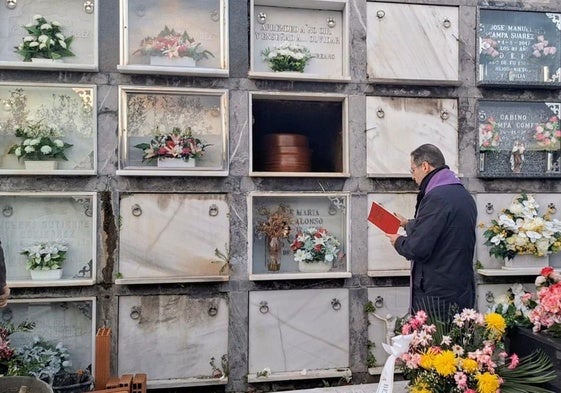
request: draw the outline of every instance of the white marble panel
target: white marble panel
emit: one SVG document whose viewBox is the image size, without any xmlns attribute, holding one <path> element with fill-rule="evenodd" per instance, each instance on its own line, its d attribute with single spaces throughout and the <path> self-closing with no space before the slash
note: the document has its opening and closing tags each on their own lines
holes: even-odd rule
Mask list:
<svg viewBox="0 0 561 393">
<path fill-rule="evenodd" d="M 164 278 L 177 278 L 177 280 L 190 276 L 198 276 L 227 275 L 229 270 L 219 273 L 224 261 L 220 261 L 215 254 L 216 249 L 227 255 L 229 250 L 229 208 L 224 194 L 128 194 L 121 197 L 120 215 L 121 219 L 120 238 L 119 271 L 124 279 L 147 278 L 153 279 Z"/>
<path fill-rule="evenodd" d="M 368 222 L 368 271 L 381 271 L 403 270 L 408 272 L 410 268 L 410 262 L 398 254 L 385 235 L 381 230 L 372 224 Z M 365 216 L 369 213 L 371 204 L 375 201 L 381 204 L 390 211 L 398 213 L 406 217 L 413 218 L 416 199 L 416 193 L 372 193 L 368 195 L 367 202 L 368 209 Z M 401 228 L 399 233 L 404 234 L 404 230 Z"/>
<path fill-rule="evenodd" d="M 194 378 L 207 379 L 212 376 L 211 358 L 215 357 L 215 364 L 221 369 L 221 357 L 228 354 L 228 306 L 226 300 L 220 297 L 200 298 L 191 298 L 181 295 L 161 295 L 159 296 L 119 296 L 118 374 L 133 374 L 143 370 L 148 373 L 149 383 L 153 384 L 168 379 L 185 379 Z"/>
<path fill-rule="evenodd" d="M 459 24 L 458 7 L 393 3 L 367 2 L 367 71 L 370 79 L 410 80 L 458 81 L 459 49 Z"/>
<path fill-rule="evenodd" d="M 377 360 L 376 367 L 382 367 L 387 359 L 388 355 L 383 348 L 382 343 L 390 343 L 390 339 L 394 336 L 395 325 L 397 318 L 402 318 L 407 315 L 410 301 L 410 291 L 409 287 L 388 287 L 384 288 L 378 287 L 373 288 L 368 288 L 368 300 L 374 304 L 376 311 L 367 315 L 370 323 L 368 329 L 368 338 L 375 346 L 370 350 Z"/>
<path fill-rule="evenodd" d="M 3 321 L 18 324 L 24 321 L 37 323 L 35 328 L 29 332 L 21 333 L 15 333 L 9 337 L 12 345 L 17 348 L 32 342 L 34 336 L 42 337 L 55 345 L 60 343 L 69 350 L 72 370 L 84 369 L 91 365 L 94 367 L 94 339 L 96 326 L 95 315 L 95 298 L 75 298 L 73 299 L 11 299 L 8 306 L 0 312 Z"/>
<path fill-rule="evenodd" d="M 432 143 L 439 147 L 443 153 L 447 163 L 454 172 L 458 173 L 458 126 L 457 103 L 455 99 L 387 97 L 368 96 L 366 100 L 367 171 L 368 176 L 396 176 L 410 177 L 409 169 L 410 155 L 411 151 L 425 143 Z"/>
<path fill-rule="evenodd" d="M 249 374 L 269 368 L 273 374 L 280 372 L 340 368 L 349 366 L 349 302 L 347 289 L 307 289 L 303 290 L 267 291 L 255 291 L 249 293 Z M 340 303 L 340 308 L 332 304 L 336 300 Z"/>
<path fill-rule="evenodd" d="M 484 313 L 489 312 L 491 308 L 500 297 L 506 294 L 510 287 L 514 285 L 519 283 L 523 285 L 525 289 L 531 292 L 535 292 L 535 286 L 532 281 L 524 280 L 524 282 L 518 281 L 514 281 L 510 283 L 502 284 L 481 284 L 477 285 L 477 304 L 476 304 L 478 311 Z"/>
<path fill-rule="evenodd" d="M 509 207 L 514 197 L 518 195 L 517 193 L 481 193 L 476 195 L 476 201 L 478 213 L 478 222 L 476 248 L 476 259 L 481 262 L 485 269 L 500 269 L 505 262 L 489 255 L 489 248 L 484 244 L 485 240 L 483 236 L 485 229 L 484 227 L 490 225 L 492 219 L 497 219 L 502 210 Z M 556 213 L 552 216 L 561 220 L 561 196 L 557 194 L 543 193 L 533 193 L 530 191 L 524 191 L 532 194 L 539 205 L 538 214 L 541 215 L 546 214 L 549 203 L 553 203 L 557 209 Z M 561 254 L 552 254 L 550 257 L 550 265 L 556 267 L 561 267 Z"/>
<path fill-rule="evenodd" d="M 57 241 L 68 244 L 68 249 L 63 266 L 63 279 L 87 279 L 95 277 L 95 247 L 94 242 L 96 230 L 95 211 L 95 200 L 91 194 L 58 195 L 50 194 L 30 194 L 26 195 L 22 194 L 6 194 L 0 195 L 0 209 L 3 215 L 0 221 L 0 238 L 4 250 L 7 267 L 7 280 L 11 282 L 18 281 L 30 281 L 30 272 L 25 269 L 26 256 L 20 254 L 21 249 L 39 242 Z"/>
</svg>

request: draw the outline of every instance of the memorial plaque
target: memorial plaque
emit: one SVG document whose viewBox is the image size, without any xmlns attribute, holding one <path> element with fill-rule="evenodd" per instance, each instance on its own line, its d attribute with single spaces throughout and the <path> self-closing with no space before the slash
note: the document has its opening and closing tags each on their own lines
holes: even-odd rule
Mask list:
<svg viewBox="0 0 561 393">
<path fill-rule="evenodd" d="M 250 224 L 248 237 L 251 241 L 251 252 L 250 279 L 260 280 L 326 277 L 350 277 L 350 269 L 347 255 L 348 245 L 348 219 L 349 195 L 344 193 L 332 194 L 267 194 L 255 193 L 249 196 Z M 336 250 L 328 253 L 334 258 L 330 261 L 306 264 L 317 266 L 327 266 L 325 271 L 305 271 L 299 262 L 295 258 L 297 249 L 291 250 L 291 245 L 295 240 L 298 234 L 307 230 L 326 230 L 326 236 L 323 244 L 336 244 Z M 304 247 L 301 252 L 306 252 Z"/>
<path fill-rule="evenodd" d="M 71 364 L 70 371 L 84 370 L 89 366 L 95 367 L 94 362 L 94 352 L 93 347 L 96 322 L 95 298 L 75 298 L 71 299 L 10 299 L 8 306 L 0 311 L 1 321 L 17 325 L 25 321 L 36 323 L 35 327 L 29 332 L 20 332 L 10 335 L 10 342 L 13 347 L 20 348 L 25 345 L 30 345 L 35 337 L 39 337 L 56 346 L 59 342 L 69 351 Z"/>
<path fill-rule="evenodd" d="M 252 55 L 250 76 L 259 76 L 259 74 L 274 74 L 267 77 L 295 78 L 313 75 L 316 79 L 336 79 L 349 78 L 347 45 L 348 37 L 346 31 L 346 1 L 334 2 L 330 4 L 318 1 L 286 2 L 272 5 L 270 1 L 264 1 L 254 0 L 252 27 L 251 31 Z M 292 61 L 281 61 L 281 57 L 285 60 L 288 55 Z"/>
<path fill-rule="evenodd" d="M 12 84 L 0 83 L 0 147 L 0 174 L 33 175 L 37 174 L 62 175 L 76 175 L 95 174 L 97 166 L 97 118 L 96 87 L 91 85 L 30 84 L 26 83 Z M 41 149 L 43 145 L 48 147 L 47 153 L 38 157 L 33 154 L 18 154 L 16 148 L 25 149 L 26 140 L 35 138 L 39 135 L 48 137 L 49 141 L 42 140 Z M 66 144 L 61 156 L 56 151 L 57 142 Z M 36 165 L 49 162 L 56 165 L 37 169 Z M 29 164 L 36 164 L 30 169 Z"/>
<path fill-rule="evenodd" d="M 7 281 L 10 286 L 31 286 L 82 285 L 91 284 L 95 280 L 96 250 L 95 242 L 97 230 L 96 223 L 96 205 L 93 193 L 65 194 L 15 194 L 1 193 L 0 198 L 0 208 L 3 217 L 0 224 L 0 238 L 4 250 L 7 267 Z M 31 280 L 30 272 L 25 269 L 26 257 L 20 253 L 23 248 L 32 246 L 40 242 L 53 242 L 62 243 L 67 246 L 66 258 L 62 265 L 63 273 L 61 280 L 43 281 Z"/>
<path fill-rule="evenodd" d="M 254 375 L 268 368 L 272 377 L 279 373 L 285 373 L 285 379 L 293 379 L 288 373 L 292 372 L 298 379 L 313 378 L 312 371 L 320 369 L 343 369 L 349 366 L 349 300 L 348 289 L 318 289 L 263 291 L 253 291 L 249 293 L 249 374 Z M 253 382 L 267 382 L 267 378 L 258 378 Z"/>
<path fill-rule="evenodd" d="M 190 89 L 174 88 L 163 89 L 127 86 L 120 86 L 120 107 L 119 114 L 120 118 L 119 175 L 132 175 L 183 176 L 187 173 L 191 176 L 228 176 L 228 163 L 227 90 Z"/>
<path fill-rule="evenodd" d="M 118 67 L 119 71 L 129 73 L 207 75 L 228 76 L 228 4 L 226 0 L 121 0 L 121 63 Z"/>
<path fill-rule="evenodd" d="M 228 381 L 225 368 L 228 360 L 228 318 L 229 313 L 227 300 L 223 297 L 213 296 L 206 298 L 193 298 L 183 295 L 160 295 L 156 296 L 119 296 L 119 332 L 117 353 L 118 359 L 118 375 L 133 374 L 143 371 L 148 374 L 148 388 L 157 388 L 194 385 L 224 384 Z"/>
<path fill-rule="evenodd" d="M 560 166 L 560 147 L 561 135 L 559 115 L 561 103 L 557 102 L 515 102 L 482 101 L 478 103 L 479 153 L 479 177 L 561 177 Z"/>
<path fill-rule="evenodd" d="M 513 11 L 480 9 L 479 16 L 478 51 L 479 77 L 479 85 L 530 85 L 540 87 L 558 87 L 561 83 L 561 18 L 561 14 L 551 13 Z"/>
<path fill-rule="evenodd" d="M 93 71 L 98 71 L 98 11 L 99 5 L 95 2 L 85 2 L 81 0 L 31 0 L 16 1 L 5 1 L 0 12 L 0 68 L 23 69 L 51 69 Z M 16 49 L 30 33 L 25 29 L 26 25 L 35 23 L 35 16 L 43 16 L 47 22 L 52 24 L 58 22 L 61 33 L 67 38 L 73 38 L 67 47 L 73 54 L 73 56 L 65 56 L 56 61 L 37 61 L 33 60 L 25 61 L 23 56 L 17 53 Z"/>
</svg>

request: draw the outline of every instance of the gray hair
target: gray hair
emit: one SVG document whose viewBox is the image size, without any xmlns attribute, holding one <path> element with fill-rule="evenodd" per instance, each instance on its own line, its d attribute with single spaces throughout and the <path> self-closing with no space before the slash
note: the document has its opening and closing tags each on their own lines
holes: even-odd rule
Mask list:
<svg viewBox="0 0 561 393">
<path fill-rule="evenodd" d="M 438 168 L 446 165 L 444 156 L 440 149 L 436 146 L 432 144 L 423 144 L 412 151 L 410 155 L 414 164 L 419 165 L 426 161 L 429 165 L 435 168 Z"/>
</svg>

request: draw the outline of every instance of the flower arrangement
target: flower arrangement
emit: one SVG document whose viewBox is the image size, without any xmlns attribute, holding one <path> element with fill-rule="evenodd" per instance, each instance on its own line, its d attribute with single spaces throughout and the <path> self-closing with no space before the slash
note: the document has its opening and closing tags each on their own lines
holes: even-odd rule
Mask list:
<svg viewBox="0 0 561 393">
<path fill-rule="evenodd" d="M 340 248 L 340 242 L 324 228 L 309 228 L 298 231 L 290 247 L 294 255 L 295 262 L 316 263 L 333 263 L 339 256 Z"/>
<path fill-rule="evenodd" d="M 444 392 L 465 393 L 475 393 L 548 392 L 537 384 L 553 380 L 555 375 L 552 365 L 546 355 L 540 352 L 536 352 L 529 356 L 520 359 L 516 354 L 509 355 L 504 349 L 503 337 L 506 329 L 506 322 L 500 314 L 494 313 L 481 314 L 472 309 L 465 309 L 460 313 L 455 314 L 450 323 L 433 319 L 426 311 L 421 310 L 407 320 L 401 328 L 402 337 L 409 341 L 408 347 L 399 357 L 404 374 L 409 379 L 410 391 L 414 393 Z"/>
<path fill-rule="evenodd" d="M 502 259 L 513 259 L 516 255 L 527 254 L 538 256 L 543 256 L 549 253 L 558 253 L 561 249 L 561 222 L 556 219 L 551 219 L 550 213 L 538 215 L 539 206 L 531 194 L 521 193 L 514 198 L 510 206 L 506 209 L 502 210 L 498 218 L 493 220 L 483 233 L 485 240 L 485 245 L 489 246 L 489 255 Z"/>
<path fill-rule="evenodd" d="M 557 50 L 555 46 L 550 46 L 548 40 L 546 40 L 544 35 L 538 35 L 536 38 L 536 42 L 530 47 L 531 53 L 531 59 L 537 60 L 541 62 L 545 62 L 552 61 L 555 57 Z"/>
<path fill-rule="evenodd" d="M 272 49 L 268 48 L 261 52 L 264 61 L 268 63 L 271 69 L 276 72 L 290 71 L 297 72 L 303 72 L 310 59 L 313 57 L 308 49 L 302 45 L 289 43 L 284 43 L 279 46 Z"/>
<path fill-rule="evenodd" d="M 480 63 L 483 63 L 492 61 L 500 55 L 499 48 L 499 43 L 491 38 L 487 37 L 480 39 Z"/>
<path fill-rule="evenodd" d="M 202 157 L 206 148 L 211 145 L 206 143 L 192 135 L 192 131 L 190 127 L 184 130 L 174 127 L 170 133 L 157 133 L 149 143 L 141 143 L 134 146 L 144 151 L 143 162 L 151 162 L 159 158 L 180 158 L 186 161 Z"/>
<path fill-rule="evenodd" d="M 533 137 L 536 141 L 538 146 L 546 150 L 556 150 L 560 149 L 561 145 L 560 141 L 561 139 L 561 131 L 559 119 L 557 116 L 551 116 L 545 123 L 541 123 L 537 125 L 534 129 L 534 133 Z"/>
<path fill-rule="evenodd" d="M 210 51 L 202 49 L 200 42 L 196 42 L 186 31 L 179 33 L 165 25 L 165 27 L 156 37 L 152 36 L 141 39 L 140 48 L 132 54 L 139 53 L 145 55 L 156 56 L 160 56 L 169 58 L 190 57 L 196 61 L 214 56 Z"/>
<path fill-rule="evenodd" d="M 64 142 L 60 139 L 63 135 L 52 126 L 44 126 L 40 120 L 36 122 L 28 122 L 25 126 L 16 128 L 15 132 L 15 136 L 23 139 L 21 143 L 16 144 L 10 147 L 8 153 L 17 155 L 18 159 L 35 161 L 54 160 L 67 160 L 64 151 L 73 145 Z"/>
<path fill-rule="evenodd" d="M 15 326 L 12 322 L 0 322 L 0 375 L 5 375 L 7 374 L 10 363 L 16 355 L 15 349 L 11 346 L 10 339 L 11 334 L 18 332 L 27 332 L 32 330 L 35 326 L 34 322 L 24 321 Z"/>
<path fill-rule="evenodd" d="M 266 219 L 257 223 L 256 230 L 257 234 L 263 234 L 270 238 L 286 238 L 289 236 L 291 229 L 290 225 L 292 224 L 294 219 L 292 211 L 289 205 L 283 204 L 281 202 L 275 211 L 265 207 L 262 207 L 257 210 L 260 215 L 266 217 Z"/>
<path fill-rule="evenodd" d="M 499 129 L 498 131 L 497 123 L 494 117 L 490 117 L 484 122 L 480 123 L 479 128 L 479 135 L 480 151 L 492 151 L 497 150 L 500 140 Z"/>
<path fill-rule="evenodd" d="M 51 241 L 53 242 L 40 242 L 28 247 L 23 248 L 20 254 L 26 256 L 26 270 L 53 270 L 60 269 L 65 260 L 68 247 L 62 243 Z"/>
<path fill-rule="evenodd" d="M 533 331 L 538 332 L 545 329 L 555 337 L 561 337 L 561 274 L 550 267 L 546 267 L 541 270 L 540 275 L 536 278 L 535 283 L 537 289 L 535 303 L 529 315 L 529 319 L 533 326 Z"/>
<path fill-rule="evenodd" d="M 33 22 L 22 27 L 27 31 L 28 35 L 22 38 L 22 42 L 19 46 L 15 47 L 15 52 L 22 56 L 24 62 L 29 62 L 33 58 L 42 58 L 56 60 L 66 57 L 74 56 L 74 53 L 70 50 L 70 46 L 73 40 L 73 36 L 67 37 L 62 33 L 62 27 L 60 23 L 56 21 L 49 22 L 41 15 L 33 15 Z"/>
<path fill-rule="evenodd" d="M 490 308 L 491 311 L 502 315 L 506 322 L 507 328 L 511 328 L 515 326 L 530 326 L 531 324 L 529 318 L 531 310 L 535 305 L 535 301 L 532 300 L 533 294 L 525 289 L 522 284 L 515 284 L 507 290 L 506 294 L 500 296 L 495 299 L 494 303 Z"/>
</svg>

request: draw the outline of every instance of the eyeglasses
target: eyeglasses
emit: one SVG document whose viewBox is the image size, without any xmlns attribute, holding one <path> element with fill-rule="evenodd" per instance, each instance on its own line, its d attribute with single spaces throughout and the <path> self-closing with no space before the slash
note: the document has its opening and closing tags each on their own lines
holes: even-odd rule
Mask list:
<svg viewBox="0 0 561 393">
<path fill-rule="evenodd" d="M 412 174 L 416 171 L 414 170 L 420 166 L 421 165 L 414 165 L 416 166 L 412 166 L 409 171 L 410 173 L 411 174 Z"/>
</svg>

